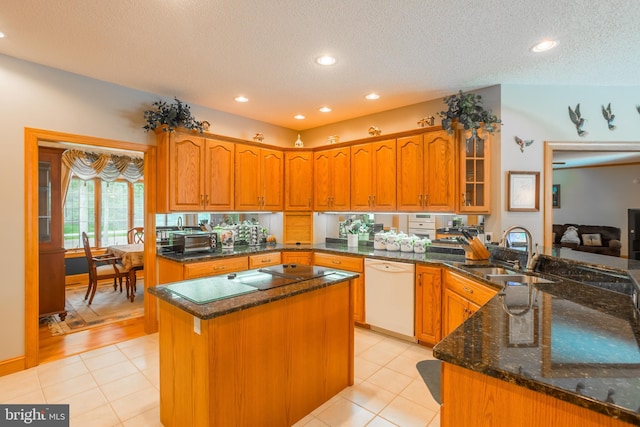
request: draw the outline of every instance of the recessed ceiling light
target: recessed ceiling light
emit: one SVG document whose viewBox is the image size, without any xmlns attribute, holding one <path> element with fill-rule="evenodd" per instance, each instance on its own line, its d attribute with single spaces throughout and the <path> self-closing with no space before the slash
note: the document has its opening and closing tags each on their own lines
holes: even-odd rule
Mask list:
<svg viewBox="0 0 640 427">
<path fill-rule="evenodd" d="M 333 111 L 332 110 L 331 108 L 324 106 L 326 107 L 322 107 L 318 110 L 321 112 L 326 113 Z"/>
<path fill-rule="evenodd" d="M 324 55 L 319 57 L 315 60 L 317 64 L 321 65 L 326 66 L 334 65 L 336 62 L 336 58 L 328 55 Z"/>
<path fill-rule="evenodd" d="M 2 32 L 0 32 L 0 38 L 4 38 L 5 36 L 6 35 Z"/>
<path fill-rule="evenodd" d="M 235 101 L 243 103 L 247 102 L 250 100 L 247 97 L 243 96 L 238 96 L 234 98 L 235 100 Z"/>
<path fill-rule="evenodd" d="M 545 40 L 535 45 L 531 48 L 532 51 L 537 53 L 547 51 L 557 46 L 557 42 L 553 40 Z"/>
<path fill-rule="evenodd" d="M 294 119 L 299 120 L 307 119 L 305 118 L 307 117 L 301 114 L 298 114 L 294 116 Z"/>
<path fill-rule="evenodd" d="M 365 96 L 366 99 L 370 100 L 374 100 L 379 99 L 380 95 L 379 95 L 376 93 L 370 93 Z"/>
</svg>

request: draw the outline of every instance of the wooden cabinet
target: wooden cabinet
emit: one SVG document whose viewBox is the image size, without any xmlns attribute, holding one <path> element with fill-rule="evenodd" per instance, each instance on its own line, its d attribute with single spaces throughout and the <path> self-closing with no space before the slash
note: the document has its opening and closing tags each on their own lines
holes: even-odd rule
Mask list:
<svg viewBox="0 0 640 427">
<path fill-rule="evenodd" d="M 63 321 L 66 317 L 65 300 L 65 252 L 63 238 L 62 200 L 61 185 L 61 158 L 63 150 L 45 147 L 40 147 L 38 151 L 38 213 L 39 277 L 38 285 L 39 291 L 39 316 L 48 316 L 58 314 Z"/>
<path fill-rule="evenodd" d="M 314 211 L 324 211 L 328 210 L 337 211 L 350 210 L 350 147 L 339 148 L 319 151 L 314 153 L 314 177 L 313 181 L 314 195 Z"/>
<path fill-rule="evenodd" d="M 313 241 L 314 230 L 313 219 L 313 212 L 302 212 L 295 211 L 291 212 L 285 212 L 283 215 L 283 244 L 311 244 Z"/>
<path fill-rule="evenodd" d="M 434 345 L 441 340 L 442 302 L 442 269 L 439 267 L 431 267 L 420 265 L 416 265 L 415 322 L 415 329 L 416 337 L 420 342 L 424 342 L 431 345 Z"/>
<path fill-rule="evenodd" d="M 443 310 L 444 312 L 442 337 L 446 336 L 460 325 L 476 311 L 493 297 L 497 291 L 475 281 L 445 269 L 444 274 L 445 289 L 443 296 Z"/>
<path fill-rule="evenodd" d="M 438 212 L 453 212 L 455 208 L 455 139 L 444 131 L 436 131 L 398 139 L 397 144 L 397 202 L 399 211 L 419 212 L 423 211 Z"/>
<path fill-rule="evenodd" d="M 363 258 L 329 254 L 317 252 L 313 254 L 313 264 L 315 265 L 327 267 L 359 273 L 361 275 L 356 279 L 352 279 L 352 283 L 354 307 L 354 320 L 356 323 L 365 324 L 365 306 L 364 267 L 364 263 Z"/>
<path fill-rule="evenodd" d="M 313 166 L 313 153 L 308 151 L 291 151 L 285 152 L 284 159 L 285 164 L 284 168 L 285 178 L 285 211 L 311 211 L 313 208 L 313 177 L 314 173 Z"/>
<path fill-rule="evenodd" d="M 282 264 L 297 264 L 312 265 L 313 261 L 313 252 L 309 251 L 286 251 L 282 253 Z"/>
<path fill-rule="evenodd" d="M 265 253 L 253 255 L 249 255 L 249 269 L 255 269 L 263 267 L 277 265 L 282 263 L 281 252 L 270 252 L 269 253 Z"/>
<path fill-rule="evenodd" d="M 193 133 L 176 131 L 172 132 L 159 132 L 158 134 L 158 174 L 158 183 L 157 200 L 159 212 L 173 212 L 219 210 L 232 210 L 234 206 L 234 143 L 215 140 L 206 138 Z"/>
<path fill-rule="evenodd" d="M 491 135 L 485 131 L 479 130 L 475 135 L 470 131 L 461 132 L 458 134 L 459 144 L 459 167 L 460 173 L 459 184 L 459 191 L 460 197 L 458 211 L 461 213 L 490 213 L 490 207 L 491 167 L 490 163 L 491 159 Z"/>
<path fill-rule="evenodd" d="M 235 155 L 236 159 L 235 170 L 235 209 L 245 211 L 282 211 L 284 206 L 283 195 L 284 157 L 283 152 L 244 144 L 236 144 Z"/>
<path fill-rule="evenodd" d="M 396 139 L 351 146 L 351 211 L 390 211 L 396 209 Z"/>
<path fill-rule="evenodd" d="M 185 280 L 247 270 L 249 265 L 247 256 L 241 256 L 239 257 L 226 257 L 221 259 L 191 263 L 183 263 L 171 260 L 161 257 L 157 257 L 158 275 L 158 284 L 163 284 Z"/>
</svg>

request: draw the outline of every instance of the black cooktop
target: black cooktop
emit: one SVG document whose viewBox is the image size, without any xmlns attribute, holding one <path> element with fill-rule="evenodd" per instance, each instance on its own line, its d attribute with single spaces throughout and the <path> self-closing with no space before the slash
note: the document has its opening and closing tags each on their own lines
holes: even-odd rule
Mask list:
<svg viewBox="0 0 640 427">
<path fill-rule="evenodd" d="M 268 273 L 273 275 L 292 279 L 303 280 L 324 276 L 328 274 L 332 274 L 333 272 L 322 267 L 302 264 L 293 264 L 282 264 L 259 269 L 260 272 Z"/>
</svg>

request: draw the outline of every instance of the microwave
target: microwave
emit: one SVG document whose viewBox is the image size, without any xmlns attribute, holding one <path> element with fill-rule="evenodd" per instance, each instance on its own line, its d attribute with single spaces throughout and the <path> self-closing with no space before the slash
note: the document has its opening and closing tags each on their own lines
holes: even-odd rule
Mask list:
<svg viewBox="0 0 640 427">
<path fill-rule="evenodd" d="M 196 252 L 209 251 L 212 249 L 212 245 L 211 232 L 173 232 L 173 246 L 175 251 L 183 254 Z"/>
</svg>

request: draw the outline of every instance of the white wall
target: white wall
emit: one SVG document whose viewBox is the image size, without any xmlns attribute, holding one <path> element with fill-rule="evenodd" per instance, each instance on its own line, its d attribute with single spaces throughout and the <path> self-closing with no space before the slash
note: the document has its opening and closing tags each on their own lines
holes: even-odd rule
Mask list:
<svg viewBox="0 0 640 427">
<path fill-rule="evenodd" d="M 143 111 L 150 108 L 151 103 L 161 98 L 155 95 L 130 89 L 0 55 L 0 126 L 3 130 L 0 146 L 3 154 L 0 159 L 1 198 L 5 207 L 2 211 L 3 235 L 3 244 L 0 250 L 0 269 L 3 273 L 3 283 L 0 287 L 0 311 L 11 326 L 0 328 L 0 361 L 24 355 L 24 248 L 25 223 L 24 219 L 24 128 L 28 127 L 142 144 L 155 144 L 155 134 L 146 134 L 142 128 L 144 124 Z M 291 145 L 298 134 L 291 130 L 197 106 L 191 105 L 192 114 L 199 120 L 207 120 L 213 125 L 210 132 L 250 140 L 257 131 L 264 133 L 269 143 L 282 141 L 282 145 Z"/>
<path fill-rule="evenodd" d="M 533 213 L 507 212 L 505 196 L 508 171 L 541 171 L 541 189 L 544 185 L 543 168 L 544 141 L 561 142 L 579 141 L 585 144 L 608 141 L 631 142 L 640 140 L 640 117 L 635 106 L 640 103 L 640 87 L 598 86 L 569 86 L 501 85 L 501 116 L 503 124 L 500 136 L 502 162 L 499 171 L 500 181 L 499 193 L 495 193 L 494 201 L 500 199 L 500 207 L 501 217 L 498 228 L 492 223 L 492 231 L 497 234 L 511 225 L 524 225 L 532 231 L 535 242 L 543 242 L 543 211 Z M 579 137 L 573 124 L 569 119 L 568 106 L 574 108 L 579 102 L 581 106 L 582 116 L 588 120 L 584 128 L 589 133 L 584 137 Z M 617 130 L 609 131 L 601 112 L 601 105 L 612 104 L 612 110 L 616 117 Z M 514 141 L 514 135 L 527 140 L 532 139 L 536 141 L 522 153 L 519 147 Z"/>
<path fill-rule="evenodd" d="M 569 223 L 587 225 L 600 225 L 617 227 L 621 229 L 621 256 L 628 256 L 628 209 L 640 209 L 640 184 L 634 184 L 633 179 L 640 179 L 640 165 L 626 165 L 624 166 L 614 166 L 590 168 L 564 169 L 554 171 L 553 184 L 560 184 L 560 208 L 553 209 L 553 223 L 558 224 Z"/>
</svg>

